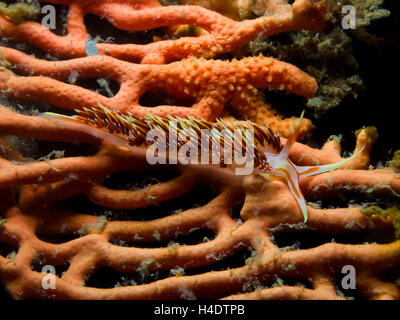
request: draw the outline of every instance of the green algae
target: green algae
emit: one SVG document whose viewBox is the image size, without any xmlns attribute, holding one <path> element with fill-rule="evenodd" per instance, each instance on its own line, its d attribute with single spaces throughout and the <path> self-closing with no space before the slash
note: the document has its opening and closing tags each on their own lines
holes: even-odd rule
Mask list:
<svg viewBox="0 0 400 320">
<path fill-rule="evenodd" d="M 307 107 L 313 111 L 315 117 L 321 116 L 330 110 L 338 106 L 344 98 L 349 97 L 356 99 L 365 88 L 362 78 L 357 74 L 359 65 L 353 53 L 354 41 L 363 42 L 372 46 L 380 44 L 379 38 L 368 33 L 366 28 L 376 20 L 384 18 L 391 14 L 388 10 L 381 8 L 383 0 L 327 0 L 327 19 L 325 31 L 320 33 L 302 30 L 283 33 L 278 35 L 253 40 L 243 50 L 243 55 L 257 55 L 261 53 L 267 56 L 272 56 L 295 65 L 306 71 L 317 80 L 319 89 L 315 97 L 308 100 Z M 340 22 L 343 18 L 342 9 L 346 5 L 353 6 L 356 10 L 356 29 L 343 30 Z"/>
<path fill-rule="evenodd" d="M 355 99 L 357 99 L 359 93 L 365 88 L 362 79 L 357 75 L 353 75 L 344 79 L 336 78 L 328 78 L 321 83 L 319 87 L 318 95 L 315 97 L 308 100 L 307 105 L 310 109 L 316 110 L 316 114 L 317 116 L 339 105 L 342 100 L 347 96 L 351 96 Z M 314 73 L 308 72 L 312 75 Z"/>
<path fill-rule="evenodd" d="M 340 105 L 341 101 L 347 97 L 357 98 L 365 88 L 362 78 L 357 74 L 359 65 L 353 53 L 354 39 L 372 46 L 379 46 L 381 38 L 367 32 L 367 27 L 376 20 L 388 17 L 391 11 L 382 8 L 383 0 L 326 0 L 327 12 L 325 31 L 320 33 L 303 30 L 282 33 L 277 35 L 255 39 L 245 46 L 240 54 L 244 56 L 256 56 L 261 53 L 267 56 L 272 56 L 295 65 L 306 71 L 318 81 L 318 91 L 315 97 L 308 100 L 306 105 L 311 110 L 316 118 L 321 116 L 330 110 Z M 248 8 L 245 13 L 238 13 L 241 19 L 249 19 L 264 16 L 269 13 L 259 10 L 266 7 L 260 4 L 264 0 L 247 0 Z M 356 9 L 356 22 L 355 29 L 343 30 L 341 22 L 344 16 L 341 9 L 345 6 L 351 6 Z M 172 0 L 158 0 L 164 5 L 177 5 L 180 1 Z M 224 0 L 219 1 L 209 1 L 214 5 L 218 3 L 225 4 Z M 215 9 L 223 14 L 223 10 Z"/>
<path fill-rule="evenodd" d="M 358 136 L 361 132 L 361 131 L 365 130 L 366 133 L 369 138 L 369 143 L 373 143 L 374 142 L 378 139 L 379 135 L 377 128 L 373 126 L 369 126 L 371 127 L 367 127 L 361 128 L 355 131 L 355 136 L 358 137 Z"/>
<path fill-rule="evenodd" d="M 0 13 L 10 18 L 13 22 L 18 23 L 22 22 L 36 19 L 36 18 L 41 11 L 38 3 L 33 1 L 28 1 L 24 2 L 20 2 L 13 4 L 8 5 L 4 2 L 0 2 Z"/>
<path fill-rule="evenodd" d="M 388 161 L 388 165 L 394 168 L 400 169 L 400 150 L 398 150 L 394 152 L 393 157 L 391 161 Z"/>
<path fill-rule="evenodd" d="M 361 209 L 361 213 L 369 217 L 373 215 L 377 215 L 381 216 L 386 219 L 386 218 L 391 217 L 393 218 L 394 233 L 396 238 L 400 240 L 400 208 L 393 206 L 389 208 L 385 209 L 381 208 L 377 206 L 372 206 L 365 208 Z"/>
<path fill-rule="evenodd" d="M 343 0 L 338 2 L 334 1 L 327 1 L 333 5 L 333 10 L 337 10 L 343 5 L 351 5 L 357 10 L 356 13 L 357 20 L 356 21 L 356 28 L 350 32 L 361 41 L 372 45 L 376 45 L 380 43 L 380 38 L 374 35 L 369 33 L 366 29 L 374 20 L 376 20 L 388 17 L 391 12 L 381 7 L 384 1 L 382 0 Z"/>
<path fill-rule="evenodd" d="M 295 65 L 306 71 L 317 80 L 318 86 L 318 91 L 315 97 L 308 100 L 307 107 L 313 110 L 314 116 L 318 117 L 324 114 L 329 110 L 337 107 L 344 98 L 350 95 L 356 98 L 364 89 L 364 85 L 360 76 L 355 73 L 359 65 L 353 54 L 352 39 L 345 31 L 337 26 L 329 31 L 322 33 L 318 33 L 304 30 L 296 31 L 265 38 L 257 39 L 250 42 L 244 50 L 244 55 L 258 55 L 260 52 L 267 56 L 272 56 Z"/>
<path fill-rule="evenodd" d="M 0 71 L 6 69 L 10 68 L 11 66 L 11 62 L 10 64 L 1 52 L 0 54 Z"/>
</svg>

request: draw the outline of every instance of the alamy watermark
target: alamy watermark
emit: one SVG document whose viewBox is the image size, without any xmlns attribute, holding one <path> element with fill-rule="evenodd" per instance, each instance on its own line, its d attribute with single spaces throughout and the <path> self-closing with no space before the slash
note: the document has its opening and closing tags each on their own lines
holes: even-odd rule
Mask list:
<svg viewBox="0 0 400 320">
<path fill-rule="evenodd" d="M 350 5 L 346 5 L 342 7 L 342 14 L 345 15 L 342 20 L 341 24 L 343 29 L 345 30 L 354 29 L 352 30 L 356 29 L 356 17 L 357 9 L 354 7 Z"/>
<path fill-rule="evenodd" d="M 53 290 L 56 289 L 56 270 L 54 266 L 50 265 L 46 265 L 42 268 L 41 272 L 46 274 L 47 275 L 43 276 L 41 283 L 42 288 L 46 290 L 53 289 Z"/>
<path fill-rule="evenodd" d="M 341 273 L 346 275 L 342 278 L 341 285 L 341 287 L 346 290 L 352 289 L 352 290 L 356 289 L 356 270 L 354 266 L 350 265 L 347 265 L 343 266 Z"/>
<path fill-rule="evenodd" d="M 356 268 L 352 265 L 346 265 L 342 267 L 341 273 L 344 275 L 341 281 L 341 285 L 342 289 L 347 290 L 351 289 L 354 290 L 356 289 Z M 50 290 L 48 289 L 56 290 L 56 270 L 54 266 L 50 265 L 46 265 L 42 268 L 41 272 L 45 274 L 42 279 L 41 285 L 44 290 Z"/>
<path fill-rule="evenodd" d="M 237 175 L 250 175 L 254 170 L 254 129 L 224 129 L 220 131 L 215 129 L 207 129 L 195 130 L 191 128 L 177 130 L 177 121 L 170 121 L 168 134 L 162 130 L 157 128 L 150 130 L 147 134 L 146 140 L 154 143 L 147 149 L 146 158 L 149 164 L 180 164 L 184 165 L 193 164 L 217 164 L 232 165 Z"/>
<path fill-rule="evenodd" d="M 56 10 L 54 6 L 52 5 L 46 5 L 42 7 L 41 12 L 41 13 L 46 15 L 41 20 L 42 27 L 43 25 L 45 28 L 53 30 L 56 29 Z"/>
<path fill-rule="evenodd" d="M 356 23 L 357 19 L 356 16 L 357 10 L 354 6 L 346 5 L 342 7 L 341 13 L 344 15 L 341 22 L 341 25 L 344 30 L 356 29 Z M 56 30 L 56 8 L 52 5 L 47 4 L 41 8 L 41 13 L 45 15 L 42 19 L 41 23 L 44 27 L 52 30 Z"/>
<path fill-rule="evenodd" d="M 356 29 L 356 16 L 357 10 L 354 6 L 348 5 L 342 6 L 342 12 L 341 12 L 344 16 L 341 22 L 342 28 L 345 30 Z M 56 29 L 56 8 L 52 5 L 47 4 L 41 8 L 41 13 L 45 15 L 42 19 L 41 23 L 44 27 L 52 30 Z"/>
</svg>

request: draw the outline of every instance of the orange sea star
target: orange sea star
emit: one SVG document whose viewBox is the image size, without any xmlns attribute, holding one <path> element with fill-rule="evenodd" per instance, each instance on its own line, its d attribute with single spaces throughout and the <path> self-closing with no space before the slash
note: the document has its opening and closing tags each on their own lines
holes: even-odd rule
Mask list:
<svg viewBox="0 0 400 320">
<path fill-rule="evenodd" d="M 88 35 L 83 19 L 85 13 L 90 13 L 104 17 L 116 27 L 125 30 L 148 30 L 163 26 L 174 26 L 185 24 L 197 26 L 207 31 L 196 37 L 185 37 L 175 40 L 159 41 L 145 45 L 128 44 L 124 45 L 105 43 L 96 43 L 99 54 L 125 60 L 150 64 L 161 64 L 192 56 L 206 58 L 212 58 L 221 54 L 234 52 L 255 38 L 292 30 L 305 29 L 321 30 L 324 24 L 325 14 L 325 2 L 315 3 L 311 0 L 297 0 L 291 5 L 283 1 L 268 3 L 269 15 L 254 20 L 234 21 L 217 13 L 198 6 L 161 6 L 156 0 L 143 0 L 131 2 L 106 0 L 94 1 L 54 0 L 49 3 L 69 5 L 70 9 L 66 36 L 59 36 L 35 22 L 13 23 L 8 17 L 0 15 L 0 30 L 4 36 L 35 45 L 58 57 L 74 58 L 86 56 L 86 46 Z M 145 73 L 150 67 L 140 68 L 132 66 L 128 70 L 136 69 L 131 78 L 122 85 L 118 97 L 112 98 L 115 108 L 143 114 L 146 109 L 140 107 L 138 101 L 143 92 L 159 86 L 172 89 L 170 93 L 180 98 L 192 100 L 193 108 L 186 113 L 212 120 L 221 115 L 224 104 L 229 101 L 233 112 L 236 116 L 262 124 L 269 123 L 274 130 L 287 137 L 291 119 L 282 120 L 265 100 L 262 88 L 282 89 L 310 98 L 316 93 L 316 82 L 298 71 L 289 73 L 281 79 L 265 78 L 266 82 L 255 84 L 244 77 L 237 83 L 235 78 L 223 79 L 223 75 L 204 72 L 204 80 L 208 80 L 207 75 L 220 82 L 216 86 L 212 80 L 206 88 L 192 90 L 187 84 L 193 77 L 181 69 L 187 66 L 193 74 L 192 59 L 178 67 L 179 75 L 186 83 L 173 88 L 176 83 L 170 73 L 162 72 L 160 76 L 171 83 L 163 83 L 163 78 L 159 78 L 157 72 L 153 72 L 148 82 L 137 80 L 142 76 L 136 71 L 141 69 Z M 107 106 L 106 98 L 79 89 L 70 95 L 72 88 L 45 79 L 31 78 L 29 83 L 33 84 L 31 89 L 27 89 L 23 79 L 16 79 L 11 76 L 9 83 L 3 83 L 2 89 L 15 89 L 11 83 L 18 84 L 19 89 L 12 93 L 5 91 L 9 96 L 21 97 L 44 96 L 43 92 L 38 94 L 37 89 L 47 84 L 53 88 L 46 100 L 57 105 L 57 101 L 70 109 L 75 102 L 79 109 L 84 99 L 90 105 L 100 102 Z M 33 63 L 38 69 L 42 68 L 46 69 L 45 63 L 32 62 L 27 58 L 22 58 L 18 51 L 6 51 L 6 58 L 18 64 L 27 63 L 27 70 L 35 71 L 28 63 Z M 187 112 L 180 108 L 162 106 L 151 110 L 156 113 L 180 115 Z M 209 68 L 213 68 L 213 64 L 228 68 L 233 72 L 242 72 L 243 63 L 224 64 L 220 62 L 210 62 Z M 312 130 L 312 124 L 307 118 L 299 136 L 300 140 Z M 116 65 L 115 60 L 98 59 L 96 66 L 101 62 Z M 278 66 L 277 71 L 286 69 L 295 70 L 292 66 L 282 63 L 282 68 Z M 65 101 L 55 98 L 59 89 L 64 93 Z M 72 62 L 70 71 L 81 72 L 75 68 Z M 97 67 L 103 70 L 109 70 L 110 66 Z M 103 71 L 112 77 L 116 72 Z M 254 76 L 256 68 L 249 68 Z M 298 87 L 303 78 L 303 88 Z M 139 88 L 128 89 L 133 84 Z M 172 69 L 174 65 L 163 67 Z M 61 78 L 53 73 L 53 78 Z M 251 63 L 251 59 L 244 62 Z M 78 94 L 81 98 L 75 99 Z"/>
<path fill-rule="evenodd" d="M 21 72 L 30 77 L 18 77 L 8 70 L 0 72 L 0 88 L 8 98 L 39 99 L 67 109 L 79 109 L 83 107 L 95 107 L 99 104 L 143 117 L 148 112 L 160 115 L 170 114 L 183 117 L 190 115 L 212 121 L 218 116 L 229 101 L 234 112 L 249 120 L 262 124 L 268 123 L 272 129 L 287 137 L 293 119 L 281 120 L 264 101 L 260 89 L 281 90 L 307 97 L 313 96 L 317 89 L 316 81 L 311 77 L 294 66 L 271 58 L 261 57 L 252 57 L 234 61 L 207 60 L 191 58 L 166 65 L 138 65 L 101 55 L 56 62 L 36 59 L 13 49 L 0 47 L 0 53 Z M 74 72 L 78 79 L 105 77 L 118 81 L 121 89 L 114 97 L 110 98 L 75 85 L 64 83 L 70 76 Z M 181 100 L 193 100 L 193 106 L 189 108 L 174 106 L 142 107 L 138 100 L 147 92 L 152 90 L 164 90 Z M 312 127 L 310 120 L 305 120 L 301 130 L 300 139 L 309 133 Z"/>
</svg>

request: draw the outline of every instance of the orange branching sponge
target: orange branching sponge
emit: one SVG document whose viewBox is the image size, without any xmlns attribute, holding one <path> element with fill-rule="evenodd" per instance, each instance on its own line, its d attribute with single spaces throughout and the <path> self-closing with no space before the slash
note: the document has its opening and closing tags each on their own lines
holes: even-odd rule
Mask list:
<svg viewBox="0 0 400 320">
<path fill-rule="evenodd" d="M 19 72 L 30 76 L 26 77 L 16 76 L 10 69 L 0 72 L 0 88 L 7 97 L 13 98 L 42 100 L 63 108 L 72 109 L 80 109 L 84 107 L 97 107 L 99 103 L 104 106 L 143 117 L 148 112 L 162 116 L 169 114 L 182 117 L 192 116 L 214 122 L 229 101 L 233 111 L 243 118 L 263 125 L 268 123 L 272 129 L 284 136 L 288 136 L 293 118 L 283 119 L 276 115 L 262 97 L 264 89 L 280 90 L 311 98 L 317 91 L 316 80 L 294 66 L 278 60 L 261 56 L 232 61 L 210 60 L 191 58 L 165 65 L 151 65 L 135 64 L 100 55 L 61 61 L 50 61 L 36 59 L 17 50 L 0 47 L 0 52 Z M 110 98 L 75 85 L 62 82 L 69 79 L 74 74 L 76 79 L 81 79 L 105 77 L 117 81 L 120 85 L 120 89 L 114 97 Z M 155 90 L 167 92 L 181 101 L 192 101 L 192 108 L 165 105 L 154 107 L 145 107 L 140 105 L 139 100 L 144 94 Z M 301 127 L 300 140 L 312 130 L 312 123 L 306 119 Z"/>
<path fill-rule="evenodd" d="M 387 274 L 400 266 L 400 242 L 392 238 L 362 238 L 359 242 L 331 241 L 344 234 L 390 234 L 393 230 L 392 217 L 365 216 L 360 206 L 324 209 L 308 202 L 308 221 L 304 225 L 302 212 L 285 183 L 255 174 L 239 179 L 231 174 L 217 176 L 210 168 L 171 166 L 176 175 L 150 184 L 146 179 L 135 185 L 114 186 L 111 182 L 115 175 L 142 175 L 148 171 L 153 182 L 159 166 L 151 166 L 146 160 L 146 149 L 133 146 L 128 150 L 110 145 L 86 125 L 73 122 L 59 123 L 46 118 L 22 115 L 0 105 L 0 133 L 62 143 L 65 148 L 77 143 L 91 144 L 99 149 L 93 156 L 75 154 L 64 157 L 34 161 L 26 159 L 8 137 L 0 137 L 0 279 L 14 298 L 75 299 L 193 299 L 198 298 L 341 299 L 340 288 L 336 288 L 343 266 L 351 265 L 356 269 L 357 294 L 370 299 L 400 299 L 400 291 Z M 240 48 L 255 38 L 298 29 L 321 30 L 324 19 L 324 3 L 311 0 L 295 0 L 291 6 L 284 0 L 266 2 L 267 15 L 257 19 L 237 22 L 207 9 L 195 6 L 162 6 L 155 0 L 120 1 L 116 0 L 50 0 L 45 2 L 68 5 L 70 9 L 66 36 L 59 36 L 35 22 L 14 23 L 9 17 L 0 16 L 0 31 L 3 36 L 30 43 L 60 58 L 73 59 L 60 61 L 39 60 L 17 50 L 0 47 L 0 53 L 9 62 L 0 71 L 0 90 L 6 98 L 41 100 L 65 109 L 95 108 L 101 105 L 142 117 L 148 112 L 158 115 L 191 116 L 211 121 L 222 115 L 227 102 L 238 117 L 269 126 L 286 137 L 293 119 L 279 119 L 264 100 L 262 89 L 280 90 L 306 97 L 314 96 L 317 88 L 315 80 L 294 66 L 271 58 L 255 57 L 231 61 L 207 60 Z M 392 168 L 369 170 L 370 153 L 376 137 L 366 128 L 357 133 L 356 158 L 340 170 L 304 179 L 299 187 L 307 200 L 326 199 L 347 193 L 366 194 L 371 197 L 400 195 L 399 173 Z M 105 18 L 119 29 L 138 31 L 167 26 L 192 25 L 206 30 L 197 37 L 185 37 L 146 44 L 123 44 L 97 43 L 98 55 L 86 57 L 88 34 L 82 18 L 87 12 Z M 340 144 L 330 140 L 319 150 L 295 142 L 288 156 L 295 165 L 308 166 L 329 164 L 342 161 Z M 117 95 L 107 97 L 82 87 L 78 81 L 92 78 L 109 78 L 121 85 Z M 147 92 L 166 91 L 179 102 L 149 108 L 139 101 Z M 281 235 L 294 235 L 297 240 L 305 232 L 319 238 L 326 235 L 329 240 L 305 246 L 279 241 Z M 304 120 L 300 138 L 311 130 L 311 123 Z M 226 262 L 225 269 L 220 263 L 235 257 L 242 261 L 236 265 Z M 54 277 L 43 271 L 44 267 L 55 267 Z M 107 282 L 116 274 L 115 282 Z M 79 208 L 72 206 L 79 199 Z M 190 204 L 183 205 L 186 196 Z"/>
<path fill-rule="evenodd" d="M 297 0 L 291 5 L 280 1 L 278 5 L 271 1 L 271 15 L 252 20 L 248 20 L 240 22 L 232 20 L 213 11 L 197 6 L 162 6 L 155 0 L 126 1 L 98 0 L 81 1 L 77 0 L 51 0 L 45 2 L 69 5 L 70 9 L 67 36 L 59 36 L 53 33 L 38 23 L 32 22 L 26 22 L 14 24 L 6 17 L 0 17 L 0 31 L 3 36 L 10 37 L 23 42 L 28 42 L 60 57 L 71 58 L 86 56 L 85 43 L 88 39 L 88 35 L 83 19 L 84 13 L 91 13 L 105 18 L 116 27 L 123 30 L 140 31 L 166 26 L 172 26 L 185 24 L 199 27 L 209 32 L 199 37 L 185 37 L 180 39 L 161 41 L 144 45 L 128 44 L 123 45 L 104 43 L 99 43 L 98 48 L 101 53 L 120 59 L 144 63 L 156 63 L 161 64 L 182 59 L 189 56 L 212 58 L 220 54 L 229 53 L 240 48 L 256 37 L 273 35 L 282 32 L 303 29 L 322 30 L 325 16 L 325 6 L 324 2 L 316 3 L 312 0 Z"/>
<path fill-rule="evenodd" d="M 373 299 L 400 299 L 400 291 L 395 285 L 382 279 L 381 274 L 400 266 L 400 242 L 347 244 L 338 242 L 329 242 L 309 248 L 280 246 L 276 239 L 281 234 L 312 232 L 315 236 L 324 234 L 337 236 L 342 233 L 385 232 L 392 230 L 391 220 L 364 216 L 358 207 L 323 209 L 309 207 L 309 221 L 304 225 L 302 213 L 286 185 L 280 181 L 266 179 L 256 174 L 246 177 L 241 184 L 233 185 L 231 179 L 210 180 L 211 176 L 203 171 L 185 172 L 175 178 L 133 190 L 118 190 L 104 184 L 105 177 L 120 172 L 139 172 L 149 169 L 143 149 L 129 151 L 112 147 L 74 122 L 65 122 L 61 129 L 60 124 L 49 119 L 17 114 L 6 108 L 0 106 L 0 132 L 47 140 L 90 143 L 99 146 L 99 153 L 89 157 L 72 157 L 28 163 L 1 140 L 1 150 L 9 150 L 0 161 L 0 211 L 2 218 L 0 226 L 0 241 L 15 249 L 6 256 L 0 256 L 0 278 L 14 298 L 21 299 L 32 297 L 51 299 L 184 299 L 207 298 L 280 299 L 343 299 L 335 285 L 344 265 L 353 265 L 356 271 L 358 295 Z M 347 169 L 321 175 L 304 182 L 302 188 L 307 198 L 315 195 L 326 198 L 318 187 L 323 185 L 327 194 L 341 192 L 341 186 L 354 186 L 356 192 L 360 192 L 360 185 L 370 186 L 370 194 L 378 195 L 387 192 L 388 188 L 374 188 L 378 185 L 390 185 L 391 192 L 400 193 L 400 181 L 396 172 L 391 169 L 362 170 L 369 165 L 368 156 L 373 141 L 366 130 L 360 130 L 356 145 L 366 145 L 362 152 Z M 200 185 L 213 186 L 217 193 L 208 203 L 142 221 L 125 221 L 136 211 L 126 211 L 119 219 L 59 206 L 79 195 L 109 210 L 130 210 L 160 205 L 171 199 L 178 199 Z M 340 157 L 339 146 L 330 141 L 321 151 L 296 143 L 290 156 L 296 164 L 335 162 Z M 215 263 L 239 253 L 247 247 L 253 253 L 242 265 L 226 270 L 214 269 Z M 206 229 L 216 234 L 213 239 L 205 239 L 196 244 L 179 244 L 173 241 L 180 235 L 189 234 L 200 229 Z M 98 272 L 106 278 L 105 268 L 120 274 L 113 285 L 100 286 L 92 279 Z M 45 265 L 57 267 L 53 287 L 45 286 L 48 276 L 40 268 Z M 291 279 L 311 281 L 307 288 L 297 284 L 284 284 Z M 235 221 L 231 213 L 240 208 L 240 220 Z M 19 197 L 15 197 L 13 189 L 20 185 Z M 150 274 L 159 274 L 158 278 L 150 278 Z"/>
<path fill-rule="evenodd" d="M 242 20 L 250 17 L 255 15 L 260 16 L 265 15 L 269 15 L 275 12 L 279 9 L 287 6 L 287 1 L 283 0 L 263 0 L 259 1 L 249 0 L 232 0 L 228 1 L 222 0 L 178 0 L 179 3 L 183 4 L 192 5 L 196 5 L 210 9 L 218 12 L 233 19 L 238 20 Z"/>
</svg>

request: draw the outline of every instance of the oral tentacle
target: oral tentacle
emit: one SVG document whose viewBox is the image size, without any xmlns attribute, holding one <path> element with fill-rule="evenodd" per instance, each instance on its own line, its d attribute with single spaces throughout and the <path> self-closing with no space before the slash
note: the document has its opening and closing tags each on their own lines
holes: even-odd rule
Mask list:
<svg viewBox="0 0 400 320">
<path fill-rule="evenodd" d="M 364 150 L 365 146 L 365 144 L 358 152 L 347 158 L 339 162 L 334 163 L 325 165 L 317 166 L 295 166 L 296 170 L 299 174 L 299 178 L 300 182 L 304 178 L 328 172 L 335 170 L 352 161 Z"/>
<path fill-rule="evenodd" d="M 300 117 L 297 127 L 295 129 L 295 122 L 293 121 L 291 130 L 291 134 L 288 138 L 287 142 L 286 143 L 282 149 L 280 154 L 286 158 L 288 158 L 290 151 L 291 148 L 296 141 L 300 132 L 300 129 L 301 125 L 304 115 L 305 111 L 303 111 Z"/>
</svg>

